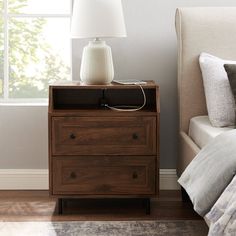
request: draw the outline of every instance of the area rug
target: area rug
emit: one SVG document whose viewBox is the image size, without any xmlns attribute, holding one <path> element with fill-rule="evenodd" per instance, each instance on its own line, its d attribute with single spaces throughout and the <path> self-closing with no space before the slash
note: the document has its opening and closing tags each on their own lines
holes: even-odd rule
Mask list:
<svg viewBox="0 0 236 236">
<path fill-rule="evenodd" d="M 66 222 L 0 222 L 0 235 L 7 236 L 206 236 L 208 231 L 206 224 L 202 221 L 76 221 L 68 221 Z"/>
</svg>

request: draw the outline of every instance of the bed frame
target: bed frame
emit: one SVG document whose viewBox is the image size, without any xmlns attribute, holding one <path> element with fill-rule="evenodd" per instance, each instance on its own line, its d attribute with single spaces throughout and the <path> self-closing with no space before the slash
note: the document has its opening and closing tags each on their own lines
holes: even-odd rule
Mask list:
<svg viewBox="0 0 236 236">
<path fill-rule="evenodd" d="M 179 115 L 179 154 L 177 168 L 177 173 L 179 177 L 183 171 L 200 150 L 199 148 L 188 135 L 189 122 L 192 117 L 203 115 L 207 115 L 206 105 L 201 73 L 198 61 L 198 58 L 201 52 L 206 52 L 225 59 L 232 60 L 236 60 L 236 7 L 195 7 L 193 8 L 179 8 L 176 12 L 176 27 L 178 43 L 178 93 Z"/>
</svg>

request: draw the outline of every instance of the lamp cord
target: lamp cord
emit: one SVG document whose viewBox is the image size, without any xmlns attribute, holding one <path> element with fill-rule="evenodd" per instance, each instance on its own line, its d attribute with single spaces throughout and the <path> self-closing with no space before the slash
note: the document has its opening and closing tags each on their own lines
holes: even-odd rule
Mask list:
<svg viewBox="0 0 236 236">
<path fill-rule="evenodd" d="M 109 106 L 108 104 L 104 104 L 106 105 L 104 106 L 110 109 L 115 111 L 119 111 L 123 112 L 125 111 L 132 112 L 141 110 L 146 104 L 146 97 L 145 92 L 143 88 L 140 84 L 135 84 L 135 83 L 133 84 L 139 86 L 142 92 L 143 96 L 143 104 L 140 106 L 123 105 L 115 106 Z"/>
</svg>

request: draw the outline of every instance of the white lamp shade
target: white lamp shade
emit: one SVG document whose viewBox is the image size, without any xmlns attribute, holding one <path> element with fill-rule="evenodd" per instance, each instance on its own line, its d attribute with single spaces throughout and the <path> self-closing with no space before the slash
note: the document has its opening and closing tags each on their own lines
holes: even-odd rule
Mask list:
<svg viewBox="0 0 236 236">
<path fill-rule="evenodd" d="M 126 37 L 126 29 L 124 19 L 122 4 L 121 0 L 75 0 L 74 2 L 71 29 L 71 38 L 92 38 L 113 37 Z"/>
</svg>

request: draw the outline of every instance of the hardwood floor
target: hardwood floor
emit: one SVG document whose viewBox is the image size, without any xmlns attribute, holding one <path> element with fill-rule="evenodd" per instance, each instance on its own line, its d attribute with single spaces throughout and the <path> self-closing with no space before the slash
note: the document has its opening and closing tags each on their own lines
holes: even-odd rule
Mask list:
<svg viewBox="0 0 236 236">
<path fill-rule="evenodd" d="M 103 220 L 180 220 L 184 219 L 189 220 L 201 220 L 201 218 L 194 212 L 190 203 L 182 203 L 179 191 L 161 191 L 159 199 L 151 201 L 151 214 L 146 216 L 144 206 L 142 202 L 143 201 L 130 199 L 116 200 L 115 199 L 109 200 L 67 200 L 64 205 L 64 215 L 58 215 L 57 210 L 57 202 L 55 198 L 50 198 L 47 191 L 0 191 L 0 221 L 52 221 Z"/>
</svg>

